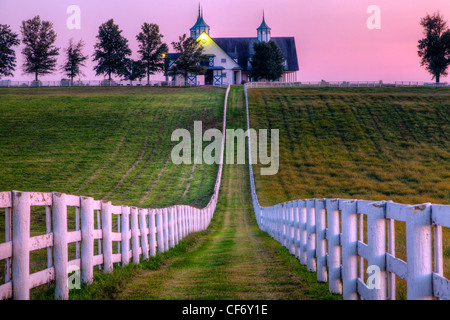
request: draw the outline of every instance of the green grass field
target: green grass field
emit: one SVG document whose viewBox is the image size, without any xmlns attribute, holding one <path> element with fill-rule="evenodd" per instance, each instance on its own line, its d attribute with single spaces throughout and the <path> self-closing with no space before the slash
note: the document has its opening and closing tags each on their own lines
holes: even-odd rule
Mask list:
<svg viewBox="0 0 450 320">
<path fill-rule="evenodd" d="M 399 203 L 410 204 L 425 203 L 450 204 L 450 90 L 446 88 L 361 88 L 353 89 L 331 88 L 286 88 L 282 89 L 249 89 L 250 126 L 255 129 L 280 129 L 280 169 L 276 176 L 260 176 L 257 164 L 254 169 L 257 193 L 261 205 L 268 206 L 291 200 L 313 198 L 339 198 L 373 200 L 392 200 Z M 405 224 L 396 221 L 396 255 L 406 261 Z M 450 277 L 450 231 L 443 227 L 444 243 L 444 267 L 446 276 Z M 399 279 L 398 297 L 404 297 L 404 283 Z"/>
<path fill-rule="evenodd" d="M 192 132 L 194 121 L 203 121 L 203 130 L 210 128 L 222 129 L 224 89 L 210 88 L 43 88 L 28 89 L 0 89 L 0 191 L 15 190 L 49 192 L 53 191 L 110 200 L 113 204 L 153 208 L 184 204 L 202 207 L 208 203 L 212 194 L 218 169 L 217 165 L 174 165 L 170 158 L 172 146 L 178 142 L 171 142 L 171 134 L 177 128 L 185 128 Z M 32 209 L 31 226 L 31 235 L 45 234 L 45 210 L 39 206 Z M 31 272 L 46 268 L 46 249 L 32 252 Z M 0 241 L 4 241 L 4 210 L 0 210 Z M 69 229 L 74 230 L 74 210 L 69 210 Z M 0 281 L 4 270 L 3 265 L 4 261 L 0 261 Z M 73 243 L 69 248 L 73 259 L 75 248 Z"/>
<path fill-rule="evenodd" d="M 351 89 L 323 88 L 319 89 L 249 89 L 249 101 L 250 123 L 252 128 L 271 128 L 280 130 L 280 170 L 276 176 L 256 176 L 258 192 L 263 205 L 272 205 L 276 203 L 296 199 L 322 197 L 331 198 L 336 197 L 353 199 L 388 200 L 409 204 L 429 202 L 450 205 L 450 89 L 401 89 L 393 88 Z"/>
<path fill-rule="evenodd" d="M 194 120 L 202 120 L 204 129 L 222 127 L 224 89 L 105 88 L 41 89 L 5 89 L 0 91 L 0 190 L 14 190 L 47 192 L 56 191 L 79 195 L 92 196 L 96 199 L 107 199 L 118 205 L 124 204 L 145 207 L 163 207 L 175 204 L 205 205 L 209 200 L 215 180 L 216 166 L 198 165 L 191 180 L 192 165 L 174 165 L 170 160 L 170 152 L 175 142 L 171 142 L 171 134 L 177 127 L 192 130 Z M 189 190 L 183 197 L 189 182 Z"/>
<path fill-rule="evenodd" d="M 110 200 L 116 205 L 147 207 L 164 207 L 176 204 L 188 204 L 203 207 L 211 197 L 217 173 L 217 165 L 175 165 L 169 160 L 172 147 L 171 134 L 176 128 L 186 128 L 192 132 L 194 120 L 203 120 L 203 129 L 222 128 L 224 89 L 214 88 L 28 88 L 24 89 L 0 89 L 0 191 L 16 190 L 49 192 L 55 191 Z M 257 193 L 262 205 L 267 206 L 290 200 L 308 198 L 351 198 L 394 201 L 408 204 L 428 202 L 450 204 L 450 90 L 441 88 L 353 88 L 304 88 L 298 89 L 249 89 L 250 124 L 253 129 L 280 129 L 280 170 L 276 176 L 259 176 L 258 165 L 254 168 Z M 194 299 L 334 299 L 339 297 L 328 293 L 327 285 L 315 282 L 315 273 L 307 273 L 305 268 L 280 245 L 256 227 L 249 198 L 248 170 L 245 164 L 224 166 L 219 204 L 213 222 L 208 230 L 188 237 L 174 249 L 137 266 L 118 268 L 110 275 L 96 274 L 96 284 L 70 295 L 74 299 L 175 299 L 186 297 Z M 246 128 L 243 87 L 232 87 L 229 100 L 228 128 Z M 45 212 L 39 207 L 32 210 L 32 235 L 45 234 Z M 405 224 L 398 223 L 396 235 L 396 255 L 405 260 Z M 32 253 L 32 272 L 46 268 L 46 249 Z M 450 234 L 444 227 L 444 265 L 447 279 L 450 275 Z M 33 298 L 53 299 L 52 290 L 42 286 L 33 292 Z M 4 211 L 0 209 L 0 242 L 4 240 Z M 404 284 L 400 279 L 397 298 L 405 298 Z M 69 212 L 69 229 L 74 229 L 74 212 Z M 0 260 L 0 281 L 3 281 L 4 262 Z M 69 248 L 72 259 L 76 248 L 72 244 Z"/>
<path fill-rule="evenodd" d="M 116 268 L 112 274 L 98 273 L 93 284 L 78 290 L 71 291 L 69 298 L 85 300 L 125 299 L 138 300 L 154 299 L 163 300 L 181 299 L 198 300 L 227 300 L 231 299 L 260 300 L 294 300 L 339 299 L 343 297 L 329 293 L 327 284 L 317 282 L 315 273 L 310 273 L 284 248 L 264 232 L 260 231 L 256 223 L 251 202 L 247 164 L 224 166 L 218 205 L 213 220 L 206 231 L 191 234 L 180 242 L 175 248 L 144 261 L 139 265 L 130 265 L 124 268 Z M 228 103 L 227 128 L 243 128 L 245 124 L 245 107 L 242 87 L 232 87 Z M 44 295 L 36 298 L 53 298 L 51 290 Z"/>
</svg>

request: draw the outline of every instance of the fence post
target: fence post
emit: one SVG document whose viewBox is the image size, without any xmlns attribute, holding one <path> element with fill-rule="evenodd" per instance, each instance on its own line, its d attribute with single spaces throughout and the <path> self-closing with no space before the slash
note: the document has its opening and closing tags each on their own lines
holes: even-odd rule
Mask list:
<svg viewBox="0 0 450 320">
<path fill-rule="evenodd" d="M 157 234 L 157 240 L 158 252 L 160 253 L 164 252 L 164 246 L 163 227 L 162 223 L 163 225 L 162 209 L 156 209 L 156 214 Z"/>
<path fill-rule="evenodd" d="M 130 214 L 130 207 L 126 206 L 122 206 L 122 212 L 121 216 L 122 222 L 122 265 L 125 266 L 129 264 L 130 256 L 130 218 L 129 220 Z"/>
<path fill-rule="evenodd" d="M 391 255 L 395 256 L 395 220 L 393 219 L 388 219 L 387 224 L 388 222 L 388 251 Z M 388 299 L 391 300 L 395 300 L 396 293 L 395 292 L 396 285 L 395 282 L 396 282 L 395 275 L 393 272 L 389 272 L 388 275 L 388 282 L 389 286 L 388 291 Z M 387 203 L 392 202 L 393 201 L 387 201 L 389 202 Z M 386 205 L 386 211 L 387 209 L 387 204 Z"/>
<path fill-rule="evenodd" d="M 102 201 L 101 215 L 102 221 L 102 232 L 103 254 L 103 267 L 105 273 L 109 273 L 113 271 L 113 259 L 112 236 L 112 222 L 111 201 Z"/>
<path fill-rule="evenodd" d="M 68 277 L 68 256 L 67 233 L 67 209 L 65 197 L 65 194 L 53 192 L 52 195 L 52 206 L 53 228 L 53 239 L 54 259 L 55 281 L 55 299 L 67 300 L 69 298 Z"/>
<path fill-rule="evenodd" d="M 282 244 L 283 244 L 283 238 L 282 240 L 283 230 L 283 204 L 279 204 L 277 207 L 277 235 L 276 240 Z"/>
<path fill-rule="evenodd" d="M 143 259 L 147 260 L 149 258 L 148 237 L 148 230 L 146 220 L 146 216 L 148 213 L 148 209 L 139 209 L 139 222 L 141 238 L 141 244 Z"/>
<path fill-rule="evenodd" d="M 378 278 L 379 287 L 371 290 L 373 300 L 386 300 L 386 219 L 385 221 L 386 213 L 386 206 L 385 202 L 371 203 L 367 215 L 367 232 L 368 246 L 370 254 L 368 261 L 368 266 L 377 266 L 380 268 L 379 279 Z"/>
<path fill-rule="evenodd" d="M 168 213 L 168 221 L 169 233 L 168 231 L 169 237 L 169 248 L 173 248 L 175 245 L 174 226 L 174 207 L 171 207 L 167 209 Z"/>
<path fill-rule="evenodd" d="M 10 207 L 5 209 L 5 242 L 12 241 L 12 202 Z M 8 257 L 5 262 L 5 283 L 12 281 L 12 257 Z M 50 206 L 46 206 L 46 215 L 47 233 L 51 233 L 51 229 L 49 223 L 51 218 L 49 214 L 49 210 Z M 51 248 L 48 248 L 48 267 L 52 267 L 53 260 L 49 252 L 51 253 Z M 13 196 L 11 191 L 10 198 L 14 197 Z"/>
<path fill-rule="evenodd" d="M 300 230 L 300 264 L 306 266 L 307 259 L 306 257 L 306 253 L 307 239 L 308 239 L 307 235 L 306 210 L 306 201 L 302 200 L 298 203 L 299 218 Z"/>
<path fill-rule="evenodd" d="M 192 210 L 193 224 L 193 228 L 192 232 L 196 232 L 198 228 L 198 220 L 197 209 L 193 207 Z"/>
<path fill-rule="evenodd" d="M 81 281 L 85 283 L 89 284 L 93 282 L 93 273 L 94 263 L 93 264 L 94 249 L 94 199 L 90 197 L 81 197 L 80 202 L 80 209 L 81 231 Z"/>
<path fill-rule="evenodd" d="M 194 208 L 194 212 L 195 226 L 195 230 L 193 231 L 198 232 L 200 228 L 200 219 L 199 210 L 196 208 Z"/>
<path fill-rule="evenodd" d="M 431 205 L 429 203 L 425 204 L 408 206 L 409 211 L 406 220 L 407 273 L 407 300 L 433 299 L 432 276 L 433 271 L 432 266 L 432 248 L 431 215 Z"/>
<path fill-rule="evenodd" d="M 150 241 L 149 246 L 150 244 L 150 255 L 154 257 L 155 255 L 156 257 L 156 245 L 157 247 L 156 240 L 156 230 L 155 213 L 155 209 L 149 209 L 149 220 L 150 238 L 149 236 Z"/>
<path fill-rule="evenodd" d="M 339 208 L 341 209 L 342 219 L 342 236 L 341 240 L 342 250 L 342 264 L 343 296 L 344 300 L 358 300 L 357 289 L 357 280 L 358 276 L 357 272 L 358 268 L 357 251 L 357 200 L 347 200 L 349 201 L 339 200 Z"/>
<path fill-rule="evenodd" d="M 316 232 L 316 252 L 317 274 L 317 281 L 322 282 L 327 282 L 327 250 L 325 234 L 326 220 L 325 203 L 325 199 L 315 199 L 315 206 Z"/>
<path fill-rule="evenodd" d="M 192 231 L 192 208 L 189 206 L 187 206 L 187 211 L 188 217 L 187 221 L 188 223 L 188 227 L 187 231 L 188 230 L 187 234 L 190 234 Z"/>
<path fill-rule="evenodd" d="M 282 223 L 281 228 L 282 244 L 284 247 L 288 249 L 288 238 L 289 234 L 288 223 L 288 203 L 282 203 L 281 206 L 281 215 Z"/>
<path fill-rule="evenodd" d="M 179 240 L 178 241 L 179 224 L 178 224 L 180 220 L 179 217 L 179 215 L 178 206 L 174 206 L 176 207 L 173 207 L 173 214 L 174 220 L 173 224 L 174 230 L 174 237 L 175 245 L 177 245 Z"/>
<path fill-rule="evenodd" d="M 30 224 L 30 196 L 28 192 L 13 191 L 12 194 L 12 270 L 13 300 L 29 300 L 30 296 L 30 290 L 29 267 L 30 263 L 29 252 Z"/>
<path fill-rule="evenodd" d="M 279 209 L 280 205 L 278 204 L 274 206 L 273 211 L 273 219 L 274 217 L 273 224 L 273 234 L 272 238 L 280 242 L 279 235 Z"/>
<path fill-rule="evenodd" d="M 139 234 L 138 213 L 138 208 L 134 207 L 131 207 L 131 237 L 132 253 L 133 263 L 138 264 L 140 255 L 139 252 Z"/>
<path fill-rule="evenodd" d="M 295 201 L 294 204 L 294 244 L 295 256 L 298 260 L 300 257 L 300 217 L 299 202 L 301 201 Z"/>
<path fill-rule="evenodd" d="M 164 249 L 165 251 L 169 250 L 169 234 L 168 215 L 168 210 L 169 209 L 165 208 L 163 210 L 163 226 L 164 232 L 163 230 L 164 238 Z"/>
<path fill-rule="evenodd" d="M 199 231 L 203 231 L 204 230 L 205 222 L 205 213 L 204 215 L 205 210 L 203 209 L 198 209 L 199 213 L 200 220 L 200 224 Z"/>
<path fill-rule="evenodd" d="M 307 271 L 312 272 L 316 272 L 316 231 L 315 212 L 314 199 L 307 199 L 306 202 L 306 208 L 307 226 L 306 231 L 307 229 Z"/>
<path fill-rule="evenodd" d="M 295 234 L 296 236 L 295 227 L 295 221 L 294 217 L 295 213 L 295 208 L 294 201 L 291 201 L 289 207 L 289 226 L 290 230 L 289 237 L 289 252 L 293 255 L 295 255 Z"/>
<path fill-rule="evenodd" d="M 266 209 L 267 220 L 266 225 L 267 229 L 267 233 L 272 237 L 273 237 L 273 206 Z"/>
<path fill-rule="evenodd" d="M 328 259 L 327 261 L 329 273 L 329 291 L 338 294 L 342 294 L 341 271 L 341 253 L 340 240 L 339 225 L 340 227 L 339 218 L 339 200 L 335 199 L 326 199 L 327 218 L 328 226 L 327 230 L 328 248 Z"/>
<path fill-rule="evenodd" d="M 184 209 L 185 211 L 184 205 L 181 205 L 180 207 L 179 205 L 180 222 L 179 233 L 180 231 L 179 237 L 180 242 L 184 237 L 185 233 L 185 216 Z"/>
</svg>

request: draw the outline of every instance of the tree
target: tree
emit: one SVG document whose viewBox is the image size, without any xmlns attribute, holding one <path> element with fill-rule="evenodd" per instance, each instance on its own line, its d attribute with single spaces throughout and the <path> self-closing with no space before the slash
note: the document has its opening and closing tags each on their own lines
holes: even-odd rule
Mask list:
<svg viewBox="0 0 450 320">
<path fill-rule="evenodd" d="M 203 74 L 206 72 L 206 68 L 200 65 L 200 62 L 206 58 L 203 55 L 203 46 L 197 41 L 191 37 L 186 37 L 186 33 L 185 35 L 179 37 L 179 42 L 172 42 L 175 51 L 180 54 L 176 61 L 173 64 L 170 69 L 170 75 L 182 75 L 186 79 L 189 74 Z"/>
<path fill-rule="evenodd" d="M 22 41 L 25 46 L 22 52 L 25 58 L 23 69 L 25 73 L 31 74 L 35 74 L 35 81 L 38 81 L 38 77 L 41 75 L 49 74 L 56 70 L 56 58 L 59 54 L 59 48 L 57 48 L 53 45 L 56 40 L 56 34 L 53 28 L 53 24 L 48 21 L 41 21 L 39 15 L 31 19 L 22 22 L 21 30 L 22 36 Z"/>
<path fill-rule="evenodd" d="M 125 65 L 125 69 L 123 75 L 125 80 L 129 80 L 130 84 L 137 79 L 140 81 L 142 80 L 146 73 L 146 68 L 145 64 L 141 61 L 140 60 L 136 60 L 128 59 Z"/>
<path fill-rule="evenodd" d="M 113 74 L 120 76 L 124 74 L 126 67 L 127 56 L 131 55 L 131 51 L 128 46 L 128 40 L 121 35 L 122 30 L 119 30 L 119 26 L 114 23 L 113 19 L 111 19 L 100 26 L 97 38 L 98 40 L 94 47 L 95 49 L 93 61 L 97 61 L 97 66 L 94 67 L 97 76 L 103 74 L 108 76 L 109 83 L 111 83 L 111 78 Z"/>
<path fill-rule="evenodd" d="M 162 41 L 163 36 L 160 32 L 158 24 L 152 24 L 144 23 L 141 28 L 142 31 L 136 36 L 138 42 L 139 48 L 138 52 L 140 55 L 140 59 L 144 65 L 146 70 L 147 80 L 148 85 L 150 81 L 150 75 L 156 72 L 163 71 L 164 67 L 164 58 L 168 51 L 168 46 L 164 43 Z"/>
<path fill-rule="evenodd" d="M 427 71 L 431 74 L 436 81 L 436 83 L 440 83 L 440 77 L 448 75 L 447 69 L 450 64 L 450 31 L 447 26 L 447 23 L 439 12 L 432 15 L 427 15 L 423 18 L 422 18 L 420 23 L 424 30 L 424 34 L 425 38 L 419 40 L 418 50 L 418 54 L 421 59 L 421 66 L 425 67 Z"/>
<path fill-rule="evenodd" d="M 20 44 L 20 40 L 18 38 L 18 34 L 12 32 L 9 25 L 0 25 L 0 78 L 3 76 L 13 76 L 12 72 L 13 72 L 16 66 L 16 57 L 15 52 L 12 48 L 13 46 L 17 46 Z"/>
<path fill-rule="evenodd" d="M 281 50 L 275 41 L 271 40 L 268 42 L 254 42 L 253 48 L 255 53 L 252 57 L 251 64 L 251 69 L 250 74 L 252 78 L 258 79 L 265 79 L 271 81 L 276 81 L 283 75 L 285 58 Z"/>
<path fill-rule="evenodd" d="M 71 79 L 72 84 L 74 77 L 81 75 L 85 75 L 81 71 L 80 67 L 85 67 L 85 62 L 88 58 L 88 56 L 83 55 L 84 44 L 85 43 L 81 40 L 75 43 L 72 38 L 71 40 L 70 38 L 68 47 L 65 49 L 66 57 L 66 62 L 62 65 L 61 70 Z"/>
</svg>

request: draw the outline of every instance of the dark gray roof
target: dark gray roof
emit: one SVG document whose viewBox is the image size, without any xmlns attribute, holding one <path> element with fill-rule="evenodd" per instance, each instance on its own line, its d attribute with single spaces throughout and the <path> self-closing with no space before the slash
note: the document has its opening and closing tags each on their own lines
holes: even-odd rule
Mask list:
<svg viewBox="0 0 450 320">
<path fill-rule="evenodd" d="M 259 40 L 256 38 L 213 38 L 212 40 L 226 52 L 237 52 L 238 58 L 238 63 L 244 71 L 248 71 L 248 61 L 254 53 L 253 48 L 253 43 Z M 283 53 L 287 61 L 287 66 L 286 71 L 298 71 L 299 67 L 296 48 L 295 41 L 295 37 L 272 37 L 271 40 L 274 40 L 278 45 Z"/>
<path fill-rule="evenodd" d="M 270 29 L 268 30 L 272 29 L 266 24 L 265 19 L 263 16 L 263 20 L 260 26 L 257 30 L 262 29 Z"/>
<path fill-rule="evenodd" d="M 177 60 L 180 55 L 180 53 L 168 53 L 168 55 L 167 55 L 169 59 L 169 67 L 171 67 L 173 63 Z"/>
<path fill-rule="evenodd" d="M 238 53 L 234 51 L 232 52 L 227 52 L 228 55 L 233 59 L 238 59 L 239 57 Z"/>
<path fill-rule="evenodd" d="M 193 30 L 199 27 L 208 27 L 209 29 L 209 25 L 207 25 L 203 18 L 204 17 L 199 17 L 199 18 L 196 23 L 190 30 Z"/>
<path fill-rule="evenodd" d="M 199 5 L 199 11 L 198 18 L 195 25 L 189 30 L 193 30 L 200 27 L 209 27 L 204 20 L 203 15 L 203 10 L 202 10 Z"/>
</svg>

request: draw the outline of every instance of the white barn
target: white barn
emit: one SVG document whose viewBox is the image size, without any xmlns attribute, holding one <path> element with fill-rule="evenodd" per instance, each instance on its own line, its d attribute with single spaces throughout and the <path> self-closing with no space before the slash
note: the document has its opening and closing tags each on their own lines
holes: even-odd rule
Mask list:
<svg viewBox="0 0 450 320">
<path fill-rule="evenodd" d="M 297 81 L 297 72 L 299 68 L 294 37 L 271 37 L 271 28 L 266 24 L 264 14 L 263 20 L 260 26 L 257 30 L 257 37 L 241 38 L 210 38 L 210 26 L 205 22 L 202 10 L 199 8 L 198 18 L 195 24 L 190 30 L 190 36 L 195 39 L 199 40 L 204 48 L 204 54 L 209 58 L 201 64 L 206 67 L 207 71 L 204 76 L 196 75 L 191 75 L 187 77 L 188 84 L 224 85 L 233 84 L 239 84 L 252 81 L 249 73 L 251 69 L 251 59 L 254 53 L 253 48 L 253 43 L 257 41 L 263 41 L 267 42 L 274 39 L 282 51 L 285 58 L 285 70 L 283 75 L 279 81 L 288 82 L 293 82 Z M 171 64 L 177 59 L 178 54 L 169 54 Z"/>
</svg>

